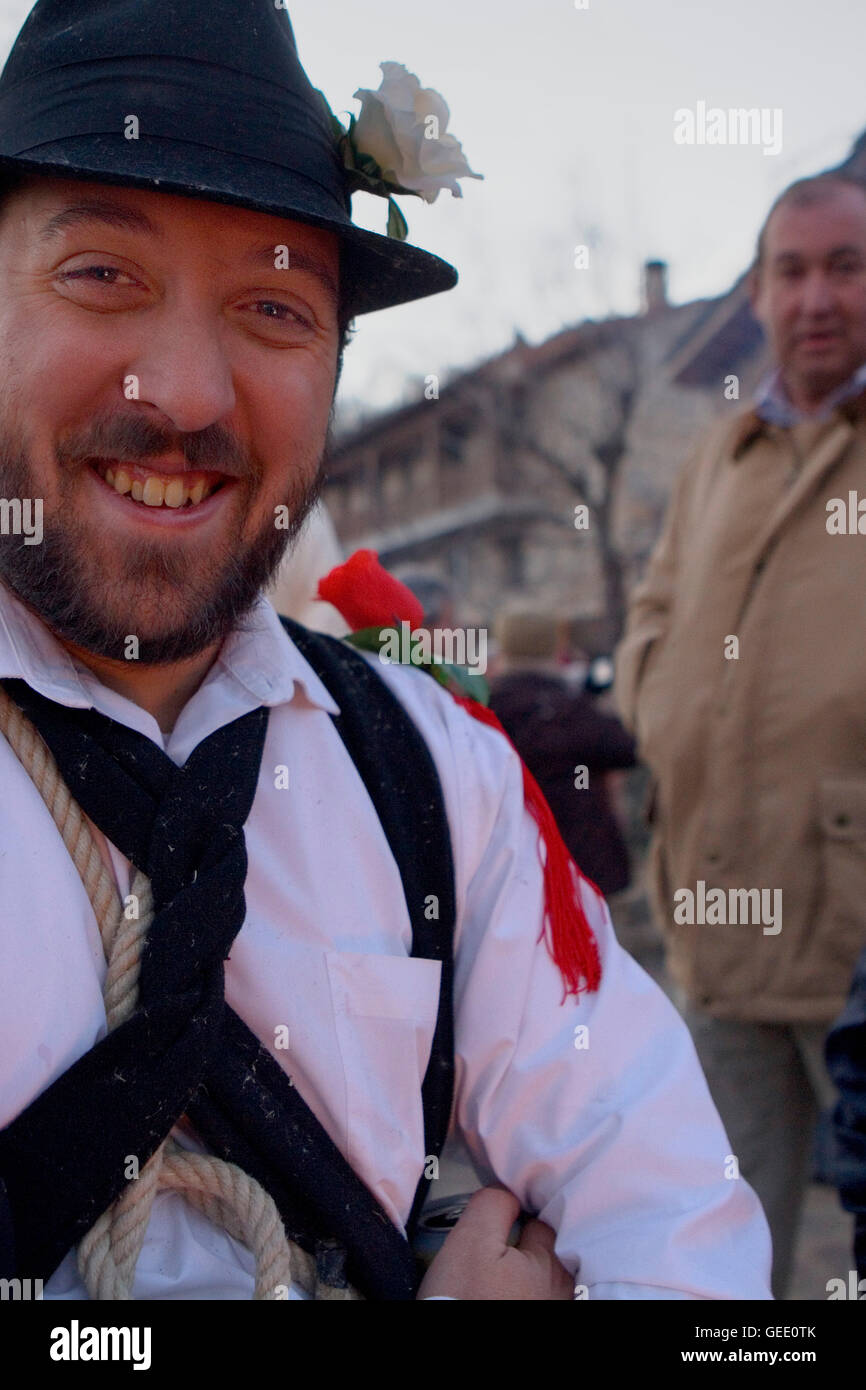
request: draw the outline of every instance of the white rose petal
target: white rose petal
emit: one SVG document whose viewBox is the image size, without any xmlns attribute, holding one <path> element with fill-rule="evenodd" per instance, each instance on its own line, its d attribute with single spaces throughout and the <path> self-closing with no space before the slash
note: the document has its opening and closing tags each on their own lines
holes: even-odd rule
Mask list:
<svg viewBox="0 0 866 1390">
<path fill-rule="evenodd" d="M 365 101 L 354 129 L 354 144 L 359 151 L 371 155 L 381 169 L 385 177 L 396 181 L 396 170 L 403 159 L 385 110 L 373 93 L 360 91 L 355 93 L 356 97 L 373 98 Z"/>
<path fill-rule="evenodd" d="M 450 116 L 449 108 L 441 95 L 432 89 L 422 89 L 418 78 L 399 63 L 385 62 L 380 65 L 383 79 L 378 92 L 361 88 L 353 95 L 363 103 L 354 131 L 354 143 L 359 152 L 369 154 L 379 164 L 385 178 L 417 193 L 431 204 L 443 188 L 448 188 L 454 196 L 463 196 L 457 180 L 461 177 L 484 178 L 472 171 L 456 138 L 445 133 Z M 438 122 L 439 138 L 428 138 L 428 119 L 433 115 Z"/>
</svg>

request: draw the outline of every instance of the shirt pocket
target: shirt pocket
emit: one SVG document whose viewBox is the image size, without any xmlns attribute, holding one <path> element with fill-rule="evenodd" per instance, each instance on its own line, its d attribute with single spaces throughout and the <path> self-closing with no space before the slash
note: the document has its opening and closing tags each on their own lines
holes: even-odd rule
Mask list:
<svg viewBox="0 0 866 1390">
<path fill-rule="evenodd" d="M 423 959 L 326 950 L 325 954 L 337 1037 L 346 1086 L 347 1159 L 399 1220 L 405 1221 L 425 1159 L 421 1087 L 430 1055 L 438 1010 L 441 962 Z"/>
<path fill-rule="evenodd" d="M 823 887 L 822 957 L 845 971 L 847 977 L 852 973 L 856 958 L 866 941 L 866 778 L 833 777 L 823 779 L 820 784 L 820 810 Z"/>
</svg>

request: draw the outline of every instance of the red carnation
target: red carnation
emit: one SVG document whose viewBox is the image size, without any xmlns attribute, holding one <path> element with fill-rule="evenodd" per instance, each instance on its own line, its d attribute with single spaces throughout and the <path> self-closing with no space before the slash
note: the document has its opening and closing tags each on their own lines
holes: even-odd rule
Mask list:
<svg viewBox="0 0 866 1390">
<path fill-rule="evenodd" d="M 367 549 L 359 549 L 345 563 L 334 568 L 319 582 L 317 596 L 333 605 L 340 613 L 353 631 L 371 627 L 393 626 L 407 619 L 414 629 L 423 623 L 423 607 L 410 589 L 392 576 L 379 562 L 377 553 Z"/>
</svg>

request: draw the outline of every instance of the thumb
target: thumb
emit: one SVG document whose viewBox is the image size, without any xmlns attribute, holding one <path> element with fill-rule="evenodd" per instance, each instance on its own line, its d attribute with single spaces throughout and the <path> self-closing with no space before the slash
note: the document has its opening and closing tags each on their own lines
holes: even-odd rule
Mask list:
<svg viewBox="0 0 866 1390">
<path fill-rule="evenodd" d="M 490 1242 L 505 1247 L 511 1229 L 520 1212 L 520 1203 L 512 1193 L 503 1187 L 492 1186 L 478 1190 L 473 1194 L 452 1235 L 460 1232 L 462 1237 L 479 1242 Z"/>
<path fill-rule="evenodd" d="M 575 1298 L 575 1275 L 570 1274 L 555 1254 L 555 1233 L 550 1226 L 537 1220 L 532 1220 L 524 1227 L 517 1249 L 532 1262 L 541 1278 L 546 1281 L 550 1291 L 546 1297 L 559 1300 Z"/>
<path fill-rule="evenodd" d="M 556 1235 L 553 1229 L 547 1224 L 537 1220 L 531 1220 L 526 1225 L 521 1233 L 517 1248 L 523 1253 L 544 1262 L 554 1259 L 554 1252 Z"/>
</svg>

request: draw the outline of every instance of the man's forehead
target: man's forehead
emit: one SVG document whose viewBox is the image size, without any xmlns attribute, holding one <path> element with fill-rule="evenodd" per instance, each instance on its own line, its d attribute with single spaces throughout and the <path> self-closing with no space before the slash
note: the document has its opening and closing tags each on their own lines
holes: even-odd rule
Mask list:
<svg viewBox="0 0 866 1390">
<path fill-rule="evenodd" d="M 841 186 L 822 192 L 821 196 L 802 202 L 783 203 L 775 210 L 768 223 L 766 231 L 766 243 L 769 254 L 774 257 L 806 250 L 820 250 L 826 252 L 852 245 L 866 247 L 866 194 L 856 189 Z"/>
<path fill-rule="evenodd" d="M 276 247 L 285 245 L 289 252 L 288 265 L 317 275 L 337 300 L 338 237 L 334 233 L 293 219 L 276 216 L 254 209 L 154 190 L 124 187 L 92 181 L 38 178 L 29 181 L 24 193 L 30 194 L 30 211 L 36 224 L 35 233 L 40 243 L 59 242 L 72 228 L 102 224 L 165 242 L 180 230 L 187 231 L 212 248 L 221 243 L 246 262 L 274 268 Z"/>
</svg>

